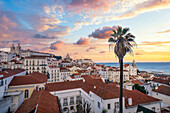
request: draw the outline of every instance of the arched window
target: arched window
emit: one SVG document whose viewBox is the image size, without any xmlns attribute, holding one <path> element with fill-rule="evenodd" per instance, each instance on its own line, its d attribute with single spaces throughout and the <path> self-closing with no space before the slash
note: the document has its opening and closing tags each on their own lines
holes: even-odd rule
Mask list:
<svg viewBox="0 0 170 113">
<path fill-rule="evenodd" d="M 25 91 L 25 98 L 28 98 L 29 96 L 29 90 L 27 88 Z"/>
</svg>

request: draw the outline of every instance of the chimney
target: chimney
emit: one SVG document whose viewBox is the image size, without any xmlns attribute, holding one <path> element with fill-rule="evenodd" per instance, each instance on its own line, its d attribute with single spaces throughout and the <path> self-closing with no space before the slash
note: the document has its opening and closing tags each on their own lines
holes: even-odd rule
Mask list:
<svg viewBox="0 0 170 113">
<path fill-rule="evenodd" d="M 96 89 L 96 86 L 94 86 L 94 89 Z"/>
<path fill-rule="evenodd" d="M 128 98 L 128 105 L 132 105 L 132 98 Z"/>
</svg>

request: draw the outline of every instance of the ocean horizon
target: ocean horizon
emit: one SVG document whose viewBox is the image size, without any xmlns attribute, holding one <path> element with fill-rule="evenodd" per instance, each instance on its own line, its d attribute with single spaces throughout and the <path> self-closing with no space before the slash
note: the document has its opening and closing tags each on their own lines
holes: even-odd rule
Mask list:
<svg viewBox="0 0 170 113">
<path fill-rule="evenodd" d="M 143 71 L 152 72 L 152 71 L 163 72 L 169 74 L 170 74 L 170 62 L 136 62 L 137 68 L 139 71 Z M 114 62 L 106 63 L 100 62 L 102 63 L 96 63 L 99 64 L 103 64 L 107 66 L 116 67 L 120 66 L 119 65 L 119 63 Z M 132 65 L 132 62 L 124 62 L 124 64 L 128 64 Z"/>
</svg>

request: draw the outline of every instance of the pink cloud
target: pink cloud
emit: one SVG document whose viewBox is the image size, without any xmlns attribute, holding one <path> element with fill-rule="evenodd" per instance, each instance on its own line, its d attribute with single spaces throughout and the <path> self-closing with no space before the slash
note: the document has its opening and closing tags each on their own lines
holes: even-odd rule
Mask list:
<svg viewBox="0 0 170 113">
<path fill-rule="evenodd" d="M 111 33 L 112 35 L 112 30 L 116 29 L 117 27 L 118 26 L 109 27 L 111 26 L 106 26 L 101 29 L 99 28 L 97 29 L 88 36 L 91 37 L 101 39 L 106 39 L 110 38 Z"/>
<path fill-rule="evenodd" d="M 61 47 L 62 45 L 63 47 L 64 43 L 63 41 L 57 41 L 53 43 L 52 43 L 50 47 L 50 49 L 57 50 L 59 50 Z"/>
<path fill-rule="evenodd" d="M 88 47 L 90 48 L 86 49 L 86 52 L 88 52 L 93 49 L 96 49 L 96 47 Z"/>
<path fill-rule="evenodd" d="M 134 9 L 134 10 L 127 12 L 125 12 L 125 13 L 121 15 L 116 18 L 116 19 L 120 20 L 118 19 L 125 19 L 132 18 L 142 13 L 147 12 L 153 11 L 161 9 L 168 9 L 170 5 L 170 4 L 169 0 L 149 0 L 145 1 L 141 3 L 136 5 Z"/>
<path fill-rule="evenodd" d="M 101 11 L 106 11 L 110 9 L 110 8 L 114 3 L 114 1 L 112 0 L 107 0 L 107 2 L 103 0 L 72 0 L 67 6 L 66 4 L 66 9 L 69 10 L 73 10 L 73 11 L 78 13 L 84 11 L 82 12 L 88 13 L 92 11 L 92 10 L 94 11 L 103 10 Z"/>
<path fill-rule="evenodd" d="M 100 51 L 100 53 L 105 53 L 105 51 Z"/>
<path fill-rule="evenodd" d="M 74 44 L 79 45 L 86 45 L 90 44 L 90 39 L 88 38 L 81 38 Z"/>
<path fill-rule="evenodd" d="M 136 53 L 134 54 L 136 55 L 143 55 L 143 54 L 138 52 Z"/>
</svg>

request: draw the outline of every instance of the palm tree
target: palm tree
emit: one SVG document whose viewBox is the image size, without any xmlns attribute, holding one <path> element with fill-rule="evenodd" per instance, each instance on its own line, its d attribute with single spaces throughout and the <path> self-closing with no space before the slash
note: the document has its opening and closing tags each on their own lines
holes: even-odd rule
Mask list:
<svg viewBox="0 0 170 113">
<path fill-rule="evenodd" d="M 131 53 L 133 52 L 132 48 L 133 46 L 132 42 L 133 43 L 136 45 L 135 41 L 134 40 L 135 36 L 134 36 L 130 33 L 128 33 L 129 29 L 130 28 L 123 28 L 119 26 L 118 26 L 116 30 L 113 30 L 113 34 L 110 35 L 114 38 L 109 38 L 108 42 L 110 43 L 109 45 L 109 49 L 110 47 L 114 47 L 114 52 L 118 58 L 119 59 L 120 69 L 120 90 L 119 105 L 119 109 L 120 113 L 123 113 L 123 104 L 122 100 L 123 96 L 123 59 L 127 52 Z"/>
</svg>

